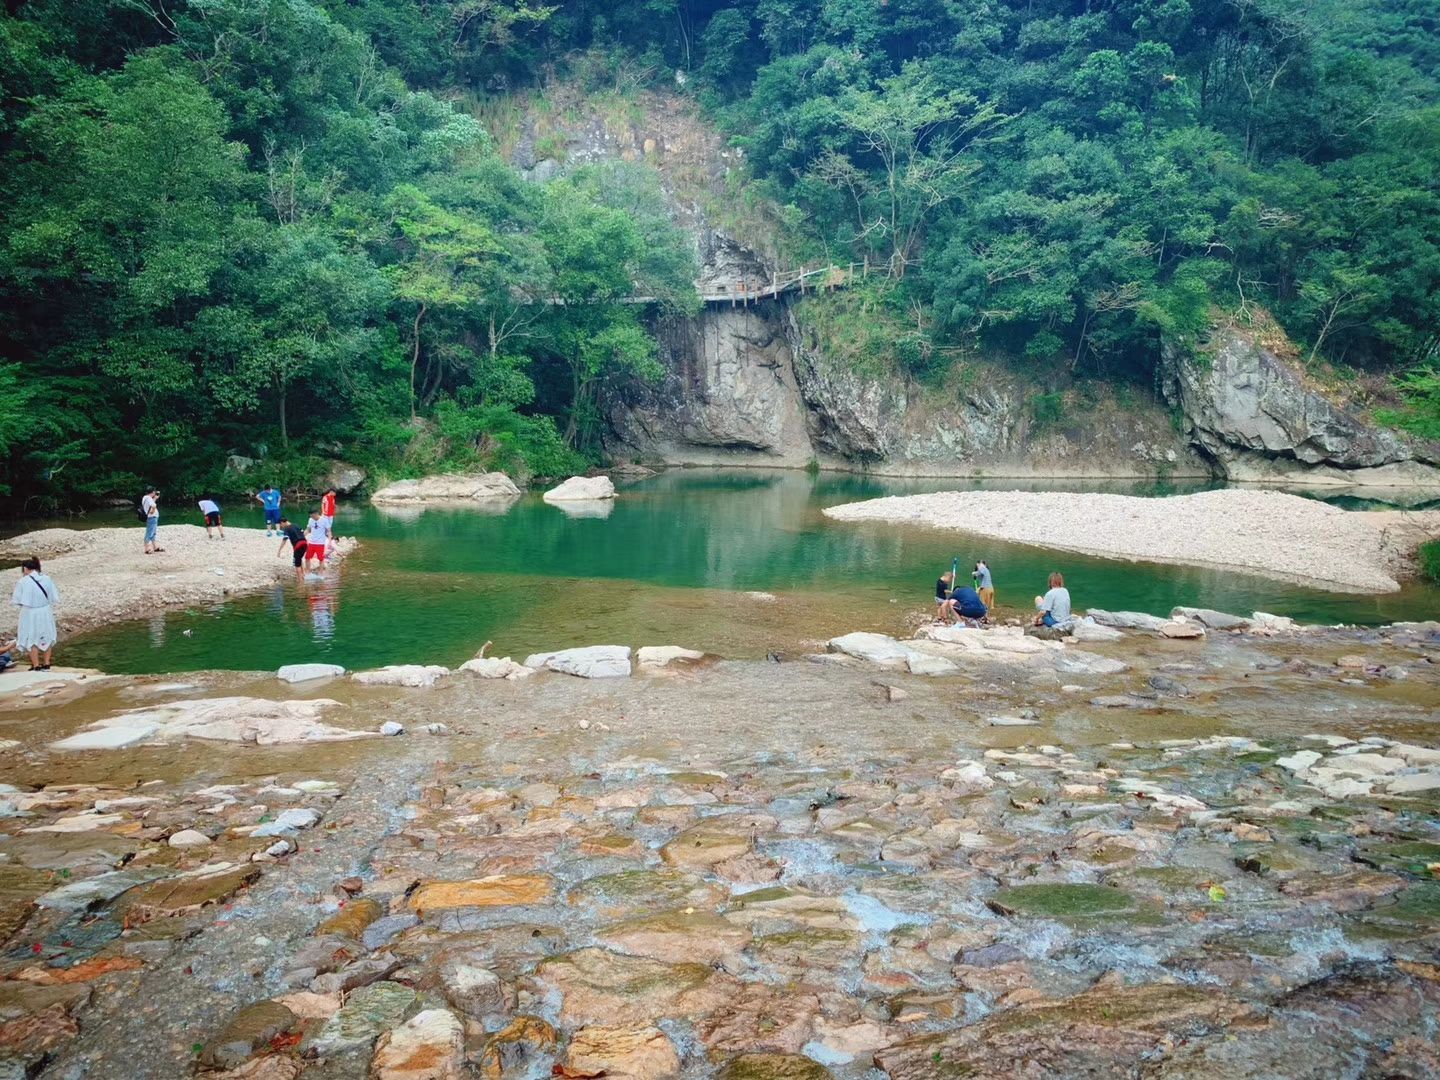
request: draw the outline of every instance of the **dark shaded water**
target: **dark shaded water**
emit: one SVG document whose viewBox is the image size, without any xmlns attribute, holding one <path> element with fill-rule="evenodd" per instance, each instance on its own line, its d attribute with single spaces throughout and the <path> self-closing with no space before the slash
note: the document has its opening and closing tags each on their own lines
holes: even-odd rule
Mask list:
<svg viewBox="0 0 1440 1080">
<path fill-rule="evenodd" d="M 337 531 L 363 539 L 361 551 L 323 581 L 277 585 L 273 591 L 208 608 L 173 611 L 85 635 L 66 646 L 64 661 L 128 673 L 210 669 L 270 669 L 289 662 L 327 661 L 354 669 L 398 662 L 458 664 L 491 639 L 493 656 L 596 643 L 678 644 L 742 658 L 798 648 L 855 629 L 899 630 L 908 614 L 927 608 L 934 579 L 958 555 L 963 567 L 984 556 L 993 568 L 1001 609 L 1025 610 L 1052 569 L 1063 569 L 1077 605 L 1164 613 L 1181 603 L 1246 613 L 1259 608 L 1309 621 L 1375 623 L 1429 616 L 1440 610 L 1440 589 L 1418 585 L 1384 597 L 1331 594 L 1218 570 L 1115 562 L 913 527 L 829 522 L 822 507 L 882 495 L 957 488 L 957 480 L 916 481 L 764 470 L 674 470 L 629 486 L 596 517 L 573 516 L 528 494 L 502 514 L 466 509 L 385 512 L 364 504 L 341 508 Z M 1087 484 L 1082 488 L 1157 495 L 1154 486 Z M 227 524 L 260 526 L 260 513 L 230 509 Z M 748 596 L 753 590 L 776 594 L 774 601 Z M 1014 488 L 1021 484 L 996 481 L 984 486 Z"/>
</svg>

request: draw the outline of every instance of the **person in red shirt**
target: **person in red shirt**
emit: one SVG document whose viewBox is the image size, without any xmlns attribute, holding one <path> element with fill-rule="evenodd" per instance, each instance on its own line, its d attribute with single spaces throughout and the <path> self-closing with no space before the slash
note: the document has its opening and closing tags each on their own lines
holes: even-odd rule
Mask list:
<svg viewBox="0 0 1440 1080">
<path fill-rule="evenodd" d="M 326 527 L 327 539 L 327 552 L 334 544 L 334 519 L 336 511 L 336 493 L 333 488 L 327 490 L 322 496 L 320 508 L 320 519 Z"/>
</svg>

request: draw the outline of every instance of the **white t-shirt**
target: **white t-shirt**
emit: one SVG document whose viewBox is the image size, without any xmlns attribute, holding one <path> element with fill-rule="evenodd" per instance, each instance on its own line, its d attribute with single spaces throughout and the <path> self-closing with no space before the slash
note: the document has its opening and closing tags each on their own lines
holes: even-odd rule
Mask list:
<svg viewBox="0 0 1440 1080">
<path fill-rule="evenodd" d="M 313 519 L 309 521 L 306 530 L 306 539 L 309 544 L 325 545 L 329 537 L 329 528 L 324 519 Z"/>
<path fill-rule="evenodd" d="M 198 505 L 203 514 L 220 514 L 220 507 L 213 500 L 205 499 L 199 501 Z"/>
<path fill-rule="evenodd" d="M 153 496 L 147 494 L 142 497 L 141 506 L 148 516 L 155 516 L 159 513 L 156 501 Z"/>
</svg>

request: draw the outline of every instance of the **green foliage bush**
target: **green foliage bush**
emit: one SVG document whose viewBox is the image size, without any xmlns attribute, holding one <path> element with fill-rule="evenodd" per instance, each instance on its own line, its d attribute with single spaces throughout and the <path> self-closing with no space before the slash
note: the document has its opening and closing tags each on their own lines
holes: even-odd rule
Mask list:
<svg viewBox="0 0 1440 1080">
<path fill-rule="evenodd" d="M 1433 582 L 1440 584 L 1440 541 L 1430 541 L 1420 546 L 1418 554 L 1421 570 L 1424 576 Z"/>
</svg>

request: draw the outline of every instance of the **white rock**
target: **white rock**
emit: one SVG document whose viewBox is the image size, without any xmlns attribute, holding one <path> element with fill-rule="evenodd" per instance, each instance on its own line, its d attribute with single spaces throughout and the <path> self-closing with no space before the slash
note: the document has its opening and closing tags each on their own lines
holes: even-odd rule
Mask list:
<svg viewBox="0 0 1440 1080">
<path fill-rule="evenodd" d="M 1034 654 L 1060 650 L 1064 647 L 1058 642 L 1045 641 L 1018 633 L 1009 634 L 998 631 L 981 632 L 981 641 L 984 648 L 988 651 L 1003 653 Z"/>
<path fill-rule="evenodd" d="M 281 838 L 265 849 L 265 854 L 273 858 L 280 858 L 290 853 L 296 846 L 291 840 Z"/>
<path fill-rule="evenodd" d="M 435 736 L 443 736 L 449 734 L 449 729 L 444 723 L 436 722 L 425 724 L 424 729 L 427 734 Z"/>
<path fill-rule="evenodd" d="M 1440 765 L 1440 750 L 1401 743 L 1397 743 L 1390 747 L 1390 753 L 1404 759 L 1408 764 L 1416 766 L 1427 765 Z"/>
<path fill-rule="evenodd" d="M 446 474 L 395 482 L 380 489 L 371 495 L 371 501 L 379 504 L 499 500 L 513 500 L 522 494 L 511 479 L 503 473 L 493 472 L 485 474 Z"/>
<path fill-rule="evenodd" d="M 205 834 L 195 829 L 185 829 L 172 834 L 167 841 L 169 846 L 175 848 L 183 848 L 209 846 L 213 841 Z"/>
<path fill-rule="evenodd" d="M 316 663 L 306 663 L 283 666 L 277 670 L 276 677 L 289 683 L 296 683 L 319 679 L 336 677 L 344 674 L 345 670 L 342 666 L 330 664 Z"/>
<path fill-rule="evenodd" d="M 1143 613 L 1126 611 L 1112 612 L 1092 608 L 1087 611 L 1088 618 L 1103 626 L 1120 629 L 1135 629 L 1157 631 L 1170 620 Z"/>
<path fill-rule="evenodd" d="M 152 723 L 117 724 L 79 733 L 49 744 L 52 750 L 63 750 L 119 749 L 135 745 L 153 737 L 160 731 L 160 725 Z"/>
<path fill-rule="evenodd" d="M 1173 621 L 1164 623 L 1158 628 L 1160 634 L 1164 637 L 1174 639 L 1200 639 L 1205 637 L 1206 633 L 1204 627 L 1196 623 Z"/>
<path fill-rule="evenodd" d="M 1308 741 L 1313 741 L 1322 742 L 1332 748 L 1337 748 L 1352 745 L 1354 740 L 1339 736 L 1326 734 L 1308 734 L 1302 737 Z"/>
<path fill-rule="evenodd" d="M 48 825 L 31 827 L 20 831 L 27 833 L 74 833 L 101 830 L 108 826 L 118 824 L 126 820 L 123 814 L 106 815 L 87 813 L 63 817 Z"/>
<path fill-rule="evenodd" d="M 1317 752 L 1309 750 L 1299 750 L 1294 753 L 1285 757 L 1278 758 L 1274 764 L 1293 772 L 1303 772 L 1321 760 L 1323 755 Z"/>
<path fill-rule="evenodd" d="M 986 633 L 976 628 L 960 625 L 945 625 L 931 624 L 923 627 L 915 633 L 917 637 L 947 643 L 960 645 L 977 650 L 984 649 Z"/>
<path fill-rule="evenodd" d="M 544 493 L 543 500 L 549 503 L 571 501 L 607 500 L 615 498 L 615 489 L 612 481 L 606 476 L 584 477 L 576 476 L 568 479 L 556 487 Z"/>
<path fill-rule="evenodd" d="M 92 726 L 89 730 L 50 745 L 61 750 L 126 747 L 150 739 L 190 738 L 269 745 L 303 742 L 334 741 L 371 737 L 373 733 L 352 731 L 320 723 L 318 717 L 325 709 L 338 707 L 339 703 L 329 699 L 273 701 L 239 696 L 168 703 L 123 711 Z"/>
<path fill-rule="evenodd" d="M 1040 722 L 1038 720 L 1015 716 L 995 716 L 987 719 L 990 726 L 1012 727 L 1025 726 L 1038 726 Z"/>
<path fill-rule="evenodd" d="M 1121 630 L 1099 624 L 1091 621 L 1079 620 L 1075 624 L 1072 630 L 1072 639 L 1077 642 L 1088 643 L 1099 643 L 1116 641 L 1123 639 L 1125 635 Z"/>
<path fill-rule="evenodd" d="M 676 646 L 648 646 L 637 649 L 636 660 L 641 668 L 657 668 L 666 666 L 676 660 L 694 661 L 704 658 L 704 652 Z"/>
<path fill-rule="evenodd" d="M 405 729 L 403 725 L 395 721 L 386 721 L 379 727 L 379 733 L 383 736 L 398 736 L 404 733 Z"/>
<path fill-rule="evenodd" d="M 1389 793 L 1396 794 L 1416 793 L 1433 790 L 1440 788 L 1440 769 L 1430 769 L 1418 773 L 1396 776 L 1389 779 L 1385 785 Z"/>
<path fill-rule="evenodd" d="M 1075 675 L 1100 675 L 1120 673 L 1128 669 L 1128 665 L 1118 660 L 1079 650 L 1068 651 L 1057 653 L 1054 660 L 1056 670 L 1062 674 Z"/>
<path fill-rule="evenodd" d="M 289 833 L 312 827 L 321 820 L 321 814 L 312 808 L 302 807 L 288 809 L 280 813 L 273 821 L 262 824 L 253 830 L 250 835 L 256 837 L 282 836 Z"/>
<path fill-rule="evenodd" d="M 1352 754 L 1335 754 L 1324 759 L 1323 763 L 1314 767 L 1313 771 L 1319 773 L 1322 768 L 1338 773 L 1364 777 L 1372 777 L 1397 772 L 1407 767 L 1404 760 L 1374 753 L 1357 752 Z"/>
<path fill-rule="evenodd" d="M 994 788 L 994 780 L 988 776 L 983 765 L 973 761 L 960 761 L 954 766 L 946 769 L 940 775 L 940 782 L 961 795 L 974 794 Z"/>
<path fill-rule="evenodd" d="M 631 649 L 627 646 L 592 646 L 531 655 L 524 661 L 526 668 L 543 669 L 588 678 L 627 677 L 631 674 Z"/>
<path fill-rule="evenodd" d="M 505 658 L 476 658 L 462 664 L 459 670 L 485 679 L 505 679 L 514 681 L 534 675 L 534 669 L 524 666 L 505 656 Z"/>
<path fill-rule="evenodd" d="M 842 653 L 873 663 L 895 667 L 905 666 L 911 656 L 917 655 L 916 650 L 886 635 L 867 632 L 855 632 L 831 639 L 827 644 L 829 651 Z"/>
<path fill-rule="evenodd" d="M 1251 615 L 1250 620 L 1253 627 L 1271 631 L 1286 631 L 1294 629 L 1296 624 L 1292 618 L 1264 612 L 1256 611 Z"/>
<path fill-rule="evenodd" d="M 352 678 L 363 685 L 398 686 L 417 688 L 430 688 L 440 679 L 450 674 L 450 669 L 436 665 L 391 665 L 378 669 L 355 673 Z"/>
<path fill-rule="evenodd" d="M 907 667 L 911 674 L 924 676 L 933 676 L 948 675 L 960 670 L 958 665 L 952 661 L 943 657 L 928 655 L 916 652 L 911 654 L 906 661 Z"/>
</svg>

